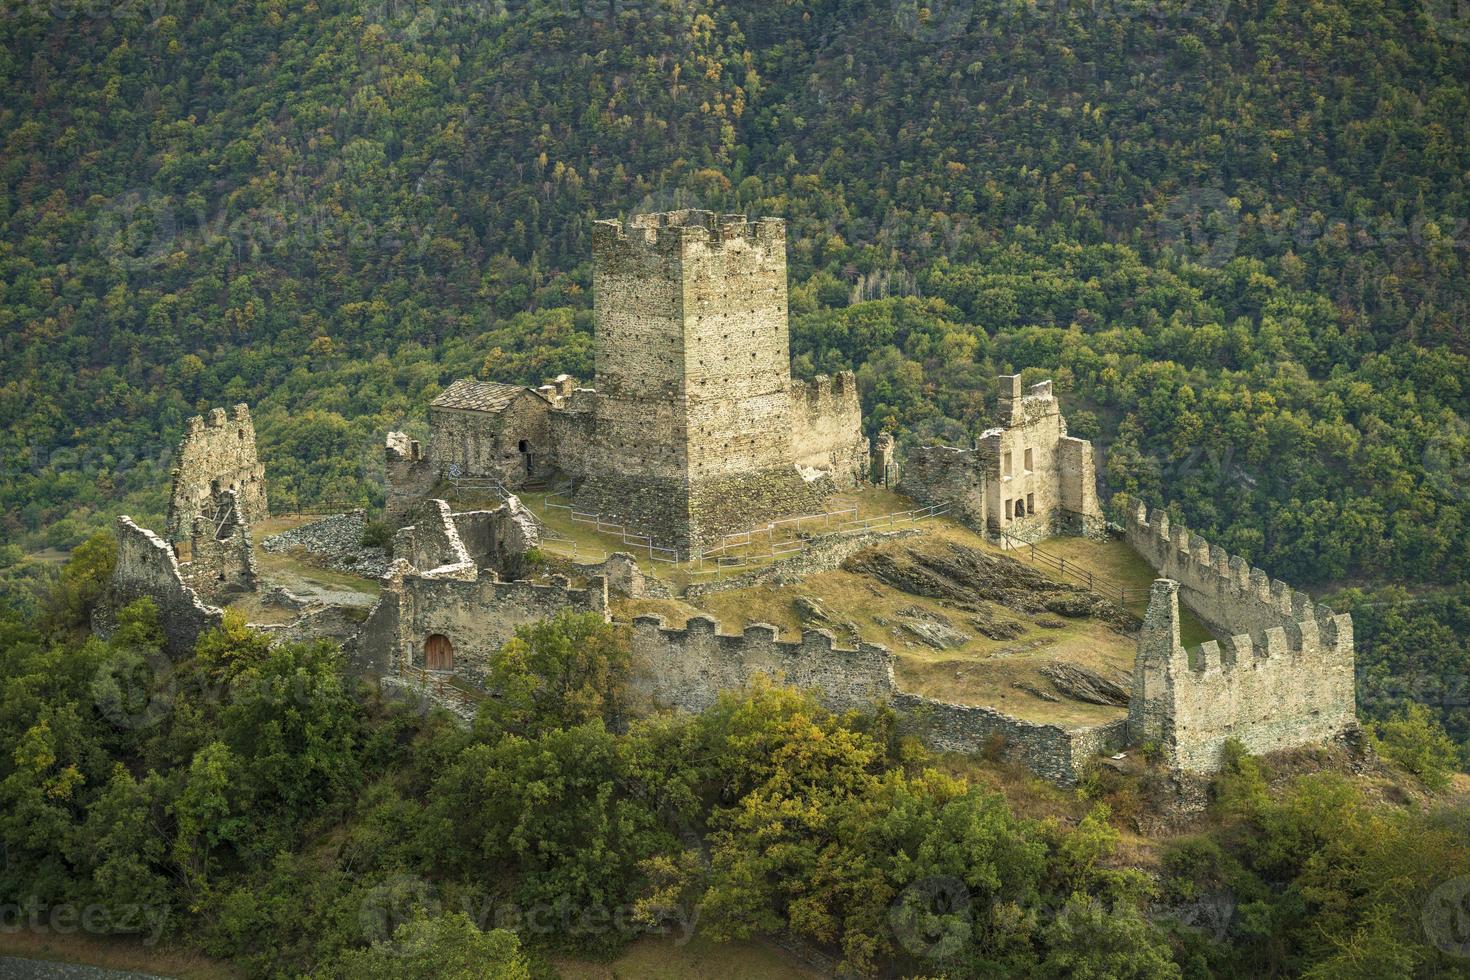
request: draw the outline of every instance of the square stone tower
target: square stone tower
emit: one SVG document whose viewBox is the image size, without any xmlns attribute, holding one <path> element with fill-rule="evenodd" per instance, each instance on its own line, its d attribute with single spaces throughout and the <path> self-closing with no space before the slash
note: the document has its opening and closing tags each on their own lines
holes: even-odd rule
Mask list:
<svg viewBox="0 0 1470 980">
<path fill-rule="evenodd" d="M 652 530 L 683 551 L 763 520 L 821 505 L 793 462 L 787 280 L 784 221 L 698 211 L 639 215 L 626 229 L 619 221 L 599 221 L 593 225 L 596 389 L 595 424 L 578 504 Z"/>
</svg>

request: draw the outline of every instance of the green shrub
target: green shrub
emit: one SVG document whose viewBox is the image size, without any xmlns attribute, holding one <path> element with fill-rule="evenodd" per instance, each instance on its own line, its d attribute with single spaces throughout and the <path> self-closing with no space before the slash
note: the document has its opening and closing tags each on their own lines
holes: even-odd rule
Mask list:
<svg viewBox="0 0 1470 980">
<path fill-rule="evenodd" d="M 1416 776 L 1431 790 L 1442 791 L 1449 786 L 1451 772 L 1456 770 L 1462 761 L 1458 748 L 1424 705 L 1410 702 L 1405 704 L 1392 718 L 1369 725 L 1374 747 L 1383 756 Z"/>
</svg>

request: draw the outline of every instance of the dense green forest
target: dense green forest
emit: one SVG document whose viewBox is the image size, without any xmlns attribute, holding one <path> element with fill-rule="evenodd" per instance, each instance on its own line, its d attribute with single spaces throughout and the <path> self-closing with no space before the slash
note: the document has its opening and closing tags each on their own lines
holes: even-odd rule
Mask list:
<svg viewBox="0 0 1470 980">
<path fill-rule="evenodd" d="M 161 514 L 173 447 L 189 414 L 244 399 L 254 407 L 275 508 L 381 501 L 381 434 L 392 426 L 422 431 L 423 406 L 447 381 L 471 372 L 514 382 L 590 372 L 589 221 L 682 205 L 783 216 L 789 223 L 795 370 L 858 369 L 872 432 L 890 428 L 904 441 L 961 440 L 984 428 L 994 372 L 1055 376 L 1078 433 L 1098 440 L 1105 493 L 1133 492 L 1279 577 L 1318 589 L 1359 613 L 1367 713 L 1383 714 L 1409 695 L 1432 703 L 1459 740 L 1470 738 L 1470 633 L 1465 612 L 1470 571 L 1470 274 L 1470 30 L 1461 5 L 1435 0 L 1200 1 L 1016 0 L 728 2 L 701 0 L 330 0 L 301 4 L 176 0 L 106 4 L 5 0 L 0 57 L 0 226 L 0 581 L 22 606 L 53 558 L 123 511 L 153 523 Z"/>
<path fill-rule="evenodd" d="M 794 370 L 859 372 L 869 433 L 961 443 L 988 426 L 996 372 L 1055 378 L 1074 432 L 1097 442 L 1104 496 L 1126 491 L 1356 617 L 1360 709 L 1384 756 L 1438 789 L 1470 745 L 1470 21 L 1454 0 L 476 0 L 0 0 L 0 731 L 0 895 L 162 912 L 161 930 L 266 977 L 542 976 L 554 951 L 604 955 L 643 931 L 676 934 L 691 915 L 720 939 L 782 932 L 812 943 L 856 973 L 897 967 L 963 976 L 1450 976 L 1466 962 L 1432 946 L 1435 886 L 1470 872 L 1464 815 L 1369 797 L 1367 783 L 1323 773 L 1291 776 L 1233 757 L 1200 833 L 1160 848 L 1152 875 L 1136 871 L 1130 834 L 1147 788 L 1092 778 L 1072 796 L 1033 790 L 1067 818 L 1033 814 L 897 736 L 885 715 L 833 717 L 793 692 L 760 688 L 694 717 L 626 723 L 620 648 L 594 624 L 565 621 L 523 634 L 496 701 L 468 732 L 351 689 L 330 646 L 269 646 L 233 621 L 178 666 L 161 659 L 155 613 L 142 603 L 110 642 L 85 636 L 88 610 L 111 559 L 104 529 L 118 512 L 160 522 L 174 447 L 190 414 L 243 400 L 253 406 L 274 508 L 382 504 L 382 433 L 424 430 L 424 405 L 463 374 L 520 382 L 591 373 L 590 221 L 687 205 L 788 220 Z M 538 931 L 511 915 L 559 901 L 627 912 L 623 927 Z M 537 698 L 539 670 L 582 679 L 567 697 Z M 148 938 L 154 924 L 133 918 L 102 930 Z M 1226 922 L 1201 918 L 1228 897 Z"/>
<path fill-rule="evenodd" d="M 351 688 L 332 645 L 276 644 L 236 620 L 201 637 L 194 655 L 174 664 L 164 653 L 151 599 L 124 609 L 109 641 L 86 636 L 87 611 L 111 568 L 113 543 L 102 534 L 75 551 L 44 614 L 28 619 L 0 612 L 0 735 L 13 750 L 0 755 L 0 887 L 10 919 L 50 922 L 58 909 L 89 909 L 86 929 L 150 943 L 187 941 L 255 976 L 395 980 L 554 977 L 549 955 L 610 956 L 639 936 L 795 936 L 850 976 L 1169 978 L 1296 976 L 1366 978 L 1463 975 L 1462 885 L 1470 882 L 1470 832 L 1463 809 L 1384 801 L 1384 784 L 1324 771 L 1281 772 L 1233 751 L 1197 832 L 1156 842 L 1143 870 L 1135 828 L 1150 799 L 1149 781 L 1093 774 L 1072 794 L 1035 783 L 1025 771 L 983 761 L 956 775 L 897 729 L 889 713 L 830 715 L 799 692 L 762 685 L 726 696 L 704 713 L 629 720 L 628 652 L 614 629 L 589 613 L 522 628 L 495 662 L 494 687 L 470 729 Z M 1382 730 L 1384 752 L 1429 759 L 1436 749 L 1422 718 Z"/>
</svg>

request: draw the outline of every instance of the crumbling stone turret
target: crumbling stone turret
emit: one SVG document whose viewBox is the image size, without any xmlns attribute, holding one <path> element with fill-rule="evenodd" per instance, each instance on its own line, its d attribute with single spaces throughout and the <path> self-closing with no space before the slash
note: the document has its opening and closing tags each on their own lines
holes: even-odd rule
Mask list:
<svg viewBox="0 0 1470 980">
<path fill-rule="evenodd" d="M 207 415 L 190 418 L 176 454 L 165 533 L 169 540 L 177 542 L 191 532 L 194 518 L 200 515 L 212 516 L 218 511 L 220 493 L 234 490 L 238 501 L 238 519 L 248 525 L 257 523 L 269 517 L 264 471 L 257 457 L 254 427 L 248 405 L 236 404 L 227 414 L 224 409 L 215 408 Z"/>
</svg>

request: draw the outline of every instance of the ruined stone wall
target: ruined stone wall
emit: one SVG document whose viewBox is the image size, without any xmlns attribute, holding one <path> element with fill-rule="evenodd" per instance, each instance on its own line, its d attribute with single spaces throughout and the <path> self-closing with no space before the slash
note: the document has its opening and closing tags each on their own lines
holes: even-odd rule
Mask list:
<svg viewBox="0 0 1470 980">
<path fill-rule="evenodd" d="M 475 580 L 427 578 L 398 569 L 388 580 L 381 603 L 391 608 L 373 611 L 369 618 L 371 639 L 365 633 L 365 661 L 371 663 L 388 662 L 395 671 L 398 667 L 424 668 L 424 644 L 431 634 L 447 636 L 453 647 L 453 674 L 473 684 L 483 684 L 494 654 L 513 636 L 516 627 L 545 620 L 566 609 L 608 616 L 607 580 L 595 577 L 584 589 L 571 588 L 566 577 L 555 576 L 549 586 L 522 581 L 503 582 L 492 572 L 484 572 Z M 385 644 L 391 649 L 386 656 L 381 652 Z"/>
<path fill-rule="evenodd" d="M 1058 460 L 1060 475 L 1060 506 L 1062 510 L 1058 522 L 1061 530 L 1069 534 L 1098 538 L 1106 535 L 1106 526 L 1096 488 L 1096 468 L 1091 441 L 1063 435 L 1058 444 Z"/>
<path fill-rule="evenodd" d="M 1065 785 L 1075 782 L 1089 762 L 1104 751 L 1114 751 L 1126 743 L 1127 723 L 1125 718 L 1101 725 L 1068 730 L 1059 726 L 1025 721 L 987 707 L 953 704 L 899 691 L 893 698 L 893 707 L 904 721 L 903 728 L 917 735 L 922 743 L 936 751 L 975 754 L 989 751 L 997 738 L 1004 757 L 1020 763 L 1043 778 Z"/>
<path fill-rule="evenodd" d="M 631 652 L 644 674 L 641 684 L 658 703 L 697 713 L 712 705 L 721 691 L 743 689 L 758 673 L 788 685 L 811 690 L 822 704 L 833 711 L 868 710 L 890 699 L 893 690 L 892 659 L 887 649 L 865 643 L 853 651 L 835 648 L 831 634 L 822 630 L 806 630 L 800 642 L 779 641 L 776 627 L 765 624 L 749 624 L 738 637 L 717 633 L 717 620 L 707 616 L 694 616 L 682 630 L 667 628 L 661 616 L 636 616 L 631 641 Z"/>
<path fill-rule="evenodd" d="M 157 607 L 166 651 L 175 659 L 191 656 L 198 635 L 221 624 L 223 615 L 221 610 L 202 601 L 195 590 L 186 583 L 172 547 L 152 531 L 140 527 L 127 516 L 120 516 L 116 526 L 118 548 L 117 561 L 107 590 L 94 619 L 94 629 L 103 637 L 110 635 L 116 623 L 116 615 L 122 608 L 143 597 L 150 597 Z"/>
<path fill-rule="evenodd" d="M 1178 581 L 1183 602 L 1217 635 L 1250 634 L 1260 638 L 1265 630 L 1275 627 L 1288 628 L 1316 612 L 1309 597 L 1252 566 L 1241 557 L 1231 555 L 1181 526 L 1172 526 L 1167 512 L 1158 508 L 1150 515 L 1143 503 L 1135 501 L 1130 505 L 1124 530 L 1126 542 L 1145 559 L 1160 577 Z"/>
<path fill-rule="evenodd" d="M 878 436 L 873 446 L 871 480 L 875 485 L 888 489 L 896 489 L 900 482 L 900 470 L 897 460 L 895 438 L 889 433 L 885 432 Z"/>
<path fill-rule="evenodd" d="M 414 523 L 398 531 L 394 538 L 394 554 L 397 559 L 406 562 L 419 576 L 427 578 L 451 578 L 473 580 L 477 573 L 477 566 L 460 537 L 447 501 L 431 499 L 422 503 L 414 515 Z"/>
<path fill-rule="evenodd" d="M 919 503 L 932 506 L 949 505 L 951 518 L 983 532 L 986 526 L 987 472 L 988 464 L 986 452 L 978 449 L 965 449 L 942 446 L 914 447 L 906 453 L 898 489 Z"/>
<path fill-rule="evenodd" d="M 841 488 L 855 487 L 867 478 L 869 453 L 867 442 L 862 433 L 862 414 L 856 378 L 852 372 L 844 371 L 830 377 L 820 376 L 808 381 L 794 381 L 791 386 L 790 409 L 792 456 L 798 467 L 830 472 L 835 484 Z"/>
<path fill-rule="evenodd" d="M 192 523 L 190 542 L 190 560 L 180 566 L 184 579 L 205 602 L 218 603 L 230 597 L 255 592 L 259 580 L 249 525 L 237 519 L 239 501 L 237 492 L 226 490 L 220 496 L 220 517 L 215 519 L 202 515 L 196 516 Z"/>
<path fill-rule="evenodd" d="M 213 409 L 207 417 L 197 416 L 190 419 L 178 449 L 172 475 L 172 486 L 165 533 L 170 540 L 179 540 L 189 532 L 194 517 L 211 510 L 213 498 L 223 490 L 234 490 L 238 494 L 242 519 L 247 523 L 257 523 L 269 517 L 264 470 L 257 458 L 254 426 L 247 404 L 237 404 L 227 413 L 222 409 Z"/>
<path fill-rule="evenodd" d="M 683 594 L 690 599 L 736 589 L 742 589 L 764 584 L 779 586 L 800 581 L 811 575 L 836 569 L 857 551 L 877 545 L 924 533 L 918 528 L 887 531 L 845 531 L 823 534 L 811 540 L 803 550 L 791 556 L 778 559 L 755 569 L 725 578 L 690 584 Z"/>
<path fill-rule="evenodd" d="M 1001 376 L 999 408 L 1002 426 L 983 433 L 979 445 L 990 459 L 987 477 L 987 518 L 989 525 L 1022 540 L 1036 540 L 1052 534 L 1059 523 L 1063 484 L 1059 443 L 1066 430 L 1049 381 L 1034 386 L 1022 397 L 1020 375 Z"/>
<path fill-rule="evenodd" d="M 1126 718 L 1100 726 L 1070 730 L 1024 721 L 986 707 L 955 705 L 900 691 L 894 681 L 891 654 L 882 646 L 862 644 L 855 649 L 839 649 L 825 630 L 805 630 L 799 642 L 779 640 L 776 628 L 765 624 L 748 624 L 740 635 L 718 634 L 716 619 L 706 616 L 692 617 L 684 629 L 669 629 L 660 616 L 646 615 L 634 619 L 629 645 L 639 672 L 638 686 L 659 705 L 696 713 L 711 706 L 721 692 L 746 688 L 758 673 L 778 682 L 812 691 L 818 702 L 832 711 L 871 710 L 886 703 L 900 716 L 902 726 L 934 750 L 974 754 L 991 748 L 992 740 L 999 739 L 1002 752 L 1045 778 L 1065 785 L 1073 783 L 1097 753 L 1122 746 L 1127 730 Z"/>
<path fill-rule="evenodd" d="M 1050 381 L 1040 382 L 1023 394 L 1019 374 L 999 377 L 1000 392 L 998 413 L 1002 424 L 983 433 L 974 450 L 934 447 L 916 449 L 907 454 L 899 489 L 923 503 L 951 505 L 955 518 L 984 533 L 996 535 L 1000 532 L 1022 541 L 1035 541 L 1057 533 L 1100 535 L 1106 528 L 1097 496 L 1095 465 L 1090 441 L 1069 437 Z"/>
<path fill-rule="evenodd" d="M 385 444 L 385 522 L 394 531 L 406 525 L 420 502 L 432 492 L 440 475 L 426 458 L 420 442 L 401 432 L 388 432 Z"/>
<path fill-rule="evenodd" d="M 1246 632 L 1187 651 L 1179 640 L 1179 583 L 1166 578 L 1155 582 L 1139 645 L 1129 719 L 1130 740 L 1158 743 L 1170 768 L 1186 772 L 1209 773 L 1219 769 L 1226 740 L 1239 740 L 1251 754 L 1328 741 L 1355 727 L 1352 619 L 1321 607 L 1305 609 L 1300 619 L 1266 629 L 1258 639 Z"/>
<path fill-rule="evenodd" d="M 451 519 L 471 561 L 478 569 L 491 569 L 507 578 L 519 577 L 523 571 L 523 555 L 540 543 L 540 526 L 535 517 L 513 494 L 499 507 L 493 509 L 452 513 Z"/>
</svg>

